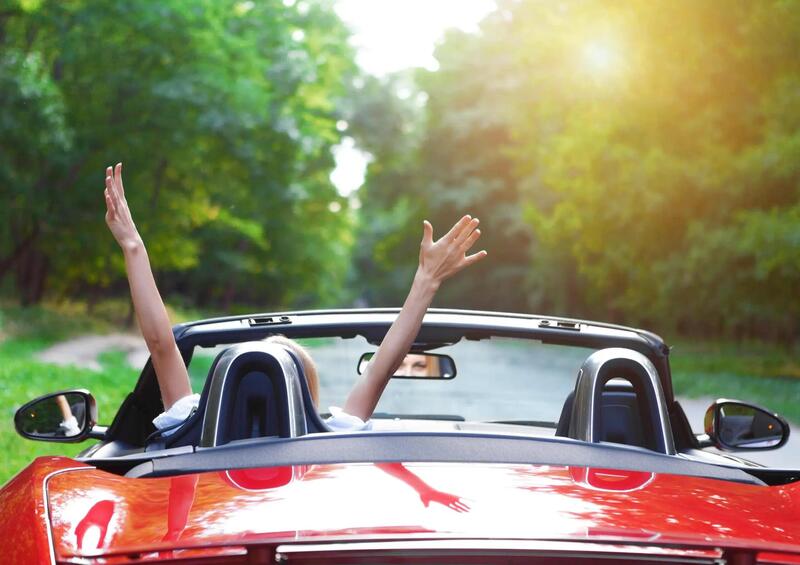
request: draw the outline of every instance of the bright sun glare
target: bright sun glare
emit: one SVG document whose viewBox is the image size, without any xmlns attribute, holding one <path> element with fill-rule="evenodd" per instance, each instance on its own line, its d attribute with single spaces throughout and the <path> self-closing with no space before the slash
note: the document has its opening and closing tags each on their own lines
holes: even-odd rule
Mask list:
<svg viewBox="0 0 800 565">
<path fill-rule="evenodd" d="M 595 42 L 587 44 L 584 50 L 584 58 L 591 71 L 602 73 L 610 72 L 616 66 L 617 60 L 617 55 L 614 49 L 608 43 Z"/>
</svg>

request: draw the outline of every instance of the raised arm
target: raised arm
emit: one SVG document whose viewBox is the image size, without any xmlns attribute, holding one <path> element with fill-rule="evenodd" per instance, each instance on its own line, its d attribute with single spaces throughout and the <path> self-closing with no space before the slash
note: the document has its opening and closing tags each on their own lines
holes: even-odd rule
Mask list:
<svg viewBox="0 0 800 565">
<path fill-rule="evenodd" d="M 486 256 L 486 250 L 467 256 L 467 252 L 480 236 L 479 219 L 466 215 L 454 225 L 448 233 L 437 241 L 433 242 L 433 227 L 425 220 L 423 237 L 420 248 L 419 264 L 408 295 L 398 316 L 390 328 L 364 374 L 351 391 L 344 405 L 344 411 L 365 420 L 370 418 L 389 379 L 394 373 L 409 350 L 420 329 L 424 315 L 443 281 L 461 270 Z"/>
<path fill-rule="evenodd" d="M 144 244 L 133 221 L 125 196 L 122 179 L 122 164 L 118 163 L 115 168 L 107 167 L 105 181 L 106 223 L 123 252 L 132 299 L 138 322 L 153 362 L 165 409 L 169 409 L 176 401 L 191 394 L 191 387 L 187 370 L 176 344 L 168 315 L 156 285 Z"/>
</svg>

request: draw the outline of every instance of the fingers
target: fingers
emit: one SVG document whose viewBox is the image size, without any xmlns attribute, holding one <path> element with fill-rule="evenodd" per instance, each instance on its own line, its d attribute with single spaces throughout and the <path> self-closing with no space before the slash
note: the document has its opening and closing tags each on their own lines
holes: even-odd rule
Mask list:
<svg viewBox="0 0 800 565">
<path fill-rule="evenodd" d="M 451 509 L 461 513 L 468 512 L 471 508 L 466 504 L 459 498 L 451 502 L 447 506 Z"/>
<path fill-rule="evenodd" d="M 107 213 L 109 214 L 109 218 L 113 218 L 116 214 L 116 210 L 114 204 L 110 195 L 107 188 L 104 192 L 105 201 L 107 209 Z"/>
<path fill-rule="evenodd" d="M 423 226 L 423 235 L 422 244 L 427 246 L 433 243 L 433 229 L 431 223 L 424 219 Z"/>
<path fill-rule="evenodd" d="M 461 242 L 460 249 L 461 251 L 465 252 L 469 250 L 481 236 L 481 232 L 479 229 L 475 229 Z"/>
<path fill-rule="evenodd" d="M 106 175 L 105 182 L 105 192 L 110 199 L 112 205 L 115 213 L 120 207 L 120 200 L 112 176 L 113 172 L 109 166 L 107 169 L 107 173 L 111 173 Z"/>
<path fill-rule="evenodd" d="M 465 215 L 454 225 L 444 237 L 447 241 L 452 241 L 458 238 L 464 228 L 469 224 L 472 219 L 471 215 Z"/>
<path fill-rule="evenodd" d="M 120 161 L 116 166 L 115 171 L 114 180 L 118 188 L 119 193 L 120 197 L 124 197 L 124 191 L 122 177 L 122 164 Z"/>
<path fill-rule="evenodd" d="M 476 253 L 465 257 L 464 262 L 464 266 L 469 266 L 485 258 L 488 254 L 486 250 L 482 250 Z"/>
<path fill-rule="evenodd" d="M 465 251 L 471 247 L 480 235 L 480 230 L 476 228 L 479 224 L 479 219 L 473 218 L 462 231 L 458 238 L 454 242 L 461 247 Z"/>
<path fill-rule="evenodd" d="M 124 190 L 122 180 L 122 163 L 120 162 L 114 167 L 108 166 L 106 169 L 106 192 L 110 198 L 114 213 L 118 215 L 126 208 L 127 204 L 125 201 Z"/>
<path fill-rule="evenodd" d="M 104 192 L 106 196 L 110 201 L 113 207 L 116 208 L 116 202 L 114 196 L 115 196 L 115 192 L 112 179 L 112 174 L 111 167 L 107 167 L 107 173 L 105 179 L 105 190 Z"/>
</svg>

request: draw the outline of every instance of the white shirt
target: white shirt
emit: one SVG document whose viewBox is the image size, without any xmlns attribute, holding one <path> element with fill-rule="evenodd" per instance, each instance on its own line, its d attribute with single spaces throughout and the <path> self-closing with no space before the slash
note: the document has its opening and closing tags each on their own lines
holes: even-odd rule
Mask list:
<svg viewBox="0 0 800 565">
<path fill-rule="evenodd" d="M 186 420 L 199 405 L 200 395 L 195 393 L 191 395 L 183 397 L 177 401 L 167 410 L 154 419 L 153 423 L 158 430 L 166 430 L 160 435 L 167 437 L 179 429 L 179 425 Z M 347 413 L 339 407 L 329 406 L 331 416 L 325 420 L 326 425 L 333 431 L 353 431 L 372 430 L 372 425 L 371 419 L 365 422 L 358 417 Z"/>
</svg>

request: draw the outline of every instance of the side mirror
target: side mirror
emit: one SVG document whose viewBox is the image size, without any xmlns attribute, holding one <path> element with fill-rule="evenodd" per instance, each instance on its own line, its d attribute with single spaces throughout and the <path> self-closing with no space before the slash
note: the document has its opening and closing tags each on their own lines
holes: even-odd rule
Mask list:
<svg viewBox="0 0 800 565">
<path fill-rule="evenodd" d="M 22 406 L 15 414 L 15 429 L 23 437 L 34 440 L 60 442 L 80 442 L 88 437 L 96 423 L 97 413 L 95 400 L 89 392 L 84 390 L 68 390 L 39 397 Z"/>
<path fill-rule="evenodd" d="M 391 378 L 424 379 L 453 379 L 456 375 L 456 368 L 454 360 L 450 356 L 442 354 L 420 353 L 412 352 L 407 354 Z M 360 359 L 357 368 L 358 374 L 363 374 L 368 364 L 375 354 L 371 353 L 364 353 Z"/>
<path fill-rule="evenodd" d="M 737 401 L 718 399 L 706 411 L 704 422 L 705 432 L 716 447 L 723 450 L 759 450 L 776 449 L 785 444 L 789 436 L 789 426 L 787 421 L 777 414 L 773 413 L 754 405 Z"/>
</svg>

